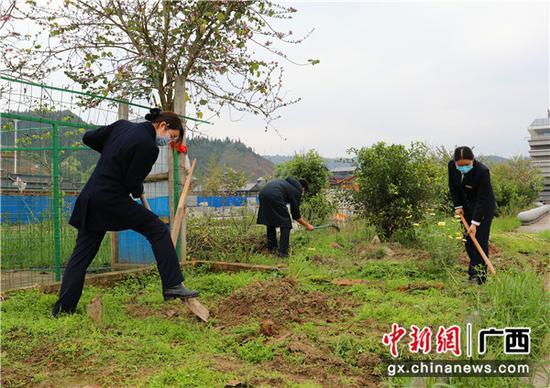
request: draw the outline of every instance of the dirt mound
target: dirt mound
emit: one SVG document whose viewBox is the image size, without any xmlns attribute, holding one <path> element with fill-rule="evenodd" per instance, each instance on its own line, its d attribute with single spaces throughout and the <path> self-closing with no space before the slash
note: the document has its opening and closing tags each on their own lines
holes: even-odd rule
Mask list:
<svg viewBox="0 0 550 388">
<path fill-rule="evenodd" d="M 330 322 L 341 321 L 353 314 L 352 309 L 354 302 L 340 297 L 335 297 L 319 292 L 308 292 L 300 289 L 296 281 L 290 278 L 286 278 L 260 282 L 255 282 L 246 287 L 233 292 L 230 296 L 220 302 L 218 306 L 213 309 L 212 316 L 219 320 L 221 327 L 238 325 L 252 317 L 261 320 L 271 320 L 274 328 L 282 326 L 289 322 L 319 321 Z"/>
</svg>

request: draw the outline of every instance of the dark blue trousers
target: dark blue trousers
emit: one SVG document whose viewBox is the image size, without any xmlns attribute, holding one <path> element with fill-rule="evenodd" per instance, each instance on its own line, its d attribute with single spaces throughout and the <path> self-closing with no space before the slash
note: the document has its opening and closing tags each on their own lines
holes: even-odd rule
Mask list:
<svg viewBox="0 0 550 388">
<path fill-rule="evenodd" d="M 467 235 L 465 245 L 466 251 L 470 259 L 468 273 L 471 278 L 475 278 L 482 282 L 486 282 L 487 267 L 481 255 L 478 251 L 469 235 Z M 490 229 L 493 217 L 492 215 L 488 217 L 484 217 L 477 229 L 476 234 L 476 239 L 482 248 L 485 254 L 489 257 L 489 239 Z M 465 214 L 465 218 L 470 226 L 471 220 L 470 216 Z"/>
<path fill-rule="evenodd" d="M 61 312 L 74 313 L 82 293 L 86 270 L 98 252 L 106 231 L 91 231 L 79 229 L 75 247 L 64 271 L 58 300 L 53 307 L 52 313 L 56 315 Z M 155 218 L 155 220 L 131 229 L 146 237 L 152 247 L 161 279 L 163 288 L 168 288 L 180 284 L 184 279 L 179 264 L 177 253 L 172 243 L 168 227 L 159 219 Z"/>
<path fill-rule="evenodd" d="M 267 226 L 267 248 L 271 251 L 276 251 L 278 247 L 279 256 L 288 256 L 289 245 L 290 235 L 290 228 L 280 227 L 280 240 L 278 244 L 277 240 L 276 227 L 274 226 Z"/>
</svg>

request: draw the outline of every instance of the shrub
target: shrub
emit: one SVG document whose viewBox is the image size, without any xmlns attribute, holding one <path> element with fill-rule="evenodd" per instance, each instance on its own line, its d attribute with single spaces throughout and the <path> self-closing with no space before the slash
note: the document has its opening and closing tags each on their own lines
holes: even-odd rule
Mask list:
<svg viewBox="0 0 550 388">
<path fill-rule="evenodd" d="M 313 196 L 305 197 L 301 205 L 301 213 L 304 218 L 313 224 L 321 224 L 324 222 L 334 213 L 335 207 L 333 203 L 327 196 L 323 191 Z"/>
<path fill-rule="evenodd" d="M 503 163 L 491 163 L 489 166 L 491 170 L 491 179 L 497 206 L 497 215 L 511 215 L 530 205 L 534 201 L 538 198 L 543 184 L 543 178 L 538 169 L 535 168 L 530 160 L 522 157 L 515 157 L 508 161 Z"/>
<path fill-rule="evenodd" d="M 292 160 L 276 165 L 275 170 L 275 177 L 280 178 L 293 177 L 297 179 L 305 179 L 308 183 L 309 187 L 309 191 L 305 193 L 302 199 L 301 210 L 302 216 L 311 223 L 318 224 L 324 222 L 335 210 L 335 204 L 327 197 L 328 179 L 328 171 L 321 156 L 313 149 L 304 154 L 297 154 Z"/>
<path fill-rule="evenodd" d="M 457 260 L 464 248 L 464 233 L 458 218 L 449 218 L 441 221 L 434 213 L 428 213 L 424 221 L 420 223 L 415 224 L 413 240 L 418 247 L 430 253 L 430 257 L 435 268 L 445 268 L 457 263 Z"/>
<path fill-rule="evenodd" d="M 357 177 L 356 181 L 360 190 L 354 194 L 354 201 L 358 210 L 369 219 L 377 229 L 381 237 L 387 238 L 400 229 L 411 229 L 413 223 L 421 220 L 426 209 L 445 204 L 444 196 L 447 190 L 443 189 L 446 179 L 440 163 L 425 143 L 414 143 L 408 148 L 402 145 L 388 145 L 383 142 L 379 142 L 371 147 L 356 150 L 358 166 Z"/>
<path fill-rule="evenodd" d="M 224 219 L 218 219 L 212 216 L 207 215 L 190 217 L 188 223 L 188 254 L 192 257 L 203 260 L 226 260 L 237 261 L 249 258 L 253 254 L 262 248 L 265 244 L 265 229 L 256 227 L 256 216 L 252 213 L 248 214 L 243 210 L 241 215 L 235 217 Z"/>
<path fill-rule="evenodd" d="M 324 190 L 328 187 L 328 171 L 321 156 L 314 150 L 311 150 L 304 154 L 297 154 L 293 159 L 275 166 L 275 177 L 283 179 L 290 176 L 299 179 L 305 179 L 309 185 L 309 190 L 305 195 L 305 197 L 314 196 Z"/>
</svg>

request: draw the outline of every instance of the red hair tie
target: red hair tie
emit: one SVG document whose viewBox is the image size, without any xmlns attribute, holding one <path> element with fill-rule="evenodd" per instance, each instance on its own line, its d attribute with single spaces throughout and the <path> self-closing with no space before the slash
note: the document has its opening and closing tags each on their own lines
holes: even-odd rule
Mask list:
<svg viewBox="0 0 550 388">
<path fill-rule="evenodd" d="M 179 141 L 175 143 L 173 142 L 170 143 L 171 148 L 176 150 L 179 153 L 187 153 L 188 151 L 187 146 L 182 144 L 182 143 L 183 142 Z"/>
</svg>

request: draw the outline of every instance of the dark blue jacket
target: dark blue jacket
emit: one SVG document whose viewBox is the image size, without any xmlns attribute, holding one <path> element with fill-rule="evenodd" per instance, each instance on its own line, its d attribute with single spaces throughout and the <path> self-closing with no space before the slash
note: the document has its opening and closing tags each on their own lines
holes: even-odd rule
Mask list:
<svg viewBox="0 0 550 388">
<path fill-rule="evenodd" d="M 109 125 L 85 133 L 82 140 L 85 144 L 101 154 L 100 158 L 93 172 L 77 199 L 69 223 L 76 228 L 95 231 L 106 230 L 114 231 L 128 229 L 140 224 L 149 222 L 157 216 L 129 197 L 130 193 L 134 198 L 138 198 L 143 192 L 143 181 L 149 173 L 159 154 L 159 150 L 155 140 L 156 134 L 153 126 L 150 122 L 134 123 L 124 120 L 120 120 Z"/>
<path fill-rule="evenodd" d="M 302 187 L 296 179 L 289 177 L 284 180 L 279 179 L 268 182 L 266 186 L 260 191 L 259 196 L 260 205 L 258 213 L 257 223 L 270 226 L 274 226 L 292 228 L 292 222 L 286 204 L 290 204 L 291 215 L 294 220 L 301 218 L 300 211 L 300 204 L 302 192 Z"/>
<path fill-rule="evenodd" d="M 449 190 L 455 207 L 462 206 L 464 210 L 465 218 L 480 222 L 485 218 L 493 217 L 496 208 L 494 195 L 490 179 L 490 171 L 484 164 L 474 159 L 473 167 L 469 172 L 465 174 L 463 180 L 461 172 L 457 169 L 452 159 L 448 164 Z"/>
</svg>

